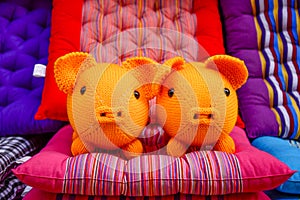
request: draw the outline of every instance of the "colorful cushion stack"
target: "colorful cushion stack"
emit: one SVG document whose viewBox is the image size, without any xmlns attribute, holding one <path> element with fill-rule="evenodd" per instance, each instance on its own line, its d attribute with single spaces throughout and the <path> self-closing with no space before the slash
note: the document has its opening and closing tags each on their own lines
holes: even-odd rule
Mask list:
<svg viewBox="0 0 300 200">
<path fill-rule="evenodd" d="M 38 199 L 43 195 L 53 198 L 91 199 L 112 198 L 126 198 L 122 195 L 140 196 L 165 195 L 171 199 L 178 198 L 237 198 L 268 198 L 260 191 L 275 188 L 294 173 L 286 165 L 269 155 L 252 147 L 248 141 L 242 129 L 235 128 L 232 134 L 237 146 L 237 151 L 234 155 L 221 152 L 193 152 L 181 158 L 176 158 L 160 155 L 149 155 L 126 161 L 107 154 L 87 154 L 71 157 L 70 149 L 72 129 L 68 126 L 59 131 L 44 149 L 32 159 L 17 168 L 14 172 L 21 180 L 36 188 L 28 195 L 28 199 Z M 222 29 L 217 0 L 209 1 L 203 1 L 199 0 L 189 1 L 178 0 L 173 2 L 149 0 L 136 2 L 128 1 L 104 1 L 100 3 L 93 1 L 54 0 L 53 4 L 51 33 L 49 51 L 49 60 L 42 101 L 38 111 L 35 115 L 36 119 L 43 119 L 68 120 L 66 109 L 66 96 L 58 90 L 53 73 L 53 64 L 58 57 L 73 51 L 87 51 L 97 58 L 98 63 L 102 61 L 119 63 L 129 57 L 138 55 L 147 56 L 159 62 L 163 61 L 175 55 L 180 55 L 189 60 L 201 60 L 209 56 L 217 54 L 224 54 Z M 170 165 L 162 170 L 134 173 L 138 168 L 147 169 L 143 166 L 156 168 L 166 161 L 170 161 Z M 194 192 L 196 196 L 187 195 Z M 118 197 L 111 197 L 111 195 L 121 195 Z M 205 195 L 217 195 L 208 197 Z M 234 9 L 232 13 L 237 14 Z M 63 193 L 57 195 L 53 193 Z M 88 195 L 97 195 L 92 197 Z"/>
<path fill-rule="evenodd" d="M 236 144 L 236 154 L 230 154 L 223 152 L 206 151 L 200 152 L 194 152 L 187 154 L 183 157 L 177 158 L 165 155 L 146 155 L 126 161 L 118 157 L 103 153 L 97 153 L 83 154 L 78 156 L 72 157 L 70 150 L 72 138 L 72 130 L 71 126 L 67 126 L 62 129 L 53 137 L 45 148 L 31 159 L 13 170 L 14 174 L 23 182 L 39 190 L 54 193 L 101 196 L 122 196 L 122 195 L 135 197 L 148 196 L 167 196 L 179 194 L 188 194 L 201 196 L 212 195 L 223 195 L 237 193 L 255 193 L 265 190 L 273 189 L 289 178 L 294 172 L 281 162 L 272 156 L 251 146 L 247 138 L 245 132 L 236 126 L 231 134 Z"/>
<path fill-rule="evenodd" d="M 44 83 L 44 79 L 33 77 L 33 73 L 35 64 L 47 65 L 49 39 L 50 33 L 50 22 L 52 5 L 50 0 L 43 0 L 39 1 L 29 0 L 20 1 L 16 0 L 4 0 L 0 2 L 0 199 L 19 199 L 25 185 L 12 174 L 11 169 L 17 166 L 17 160 L 38 150 L 42 147 L 43 139 L 39 137 L 47 133 L 55 132 L 65 124 L 59 121 L 53 120 L 35 120 L 34 116 L 40 104 Z M 35 139 L 31 140 L 25 139 L 25 135 L 36 135 L 40 140 Z"/>
<path fill-rule="evenodd" d="M 244 60 L 249 72 L 249 78 L 246 84 L 238 91 L 241 115 L 245 123 L 247 135 L 251 138 L 268 135 L 299 140 L 300 134 L 300 97 L 299 93 L 300 89 L 299 76 L 300 78 L 299 16 L 299 2 L 291 0 L 283 1 L 271 0 L 266 3 L 265 1 L 253 0 L 244 2 L 236 0 L 223 0 L 221 4 L 224 20 L 226 40 L 226 50 L 230 54 Z"/>
<path fill-rule="evenodd" d="M 288 165 L 294 170 L 299 170 L 299 149 L 288 145 L 289 141 L 281 138 L 285 138 L 297 141 L 300 141 L 300 97 L 299 93 L 300 89 L 300 48 L 299 43 L 300 33 L 299 12 L 300 6 L 299 1 L 290 0 L 284 1 L 271 0 L 267 1 L 252 0 L 247 1 L 229 0 L 221 1 L 221 8 L 223 12 L 226 41 L 226 50 L 230 54 L 244 60 L 249 72 L 249 78 L 246 84 L 238 91 L 240 112 L 245 123 L 245 127 L 248 137 L 253 138 L 257 138 L 253 143 L 256 147 L 273 155 Z M 299 173 L 295 173 L 289 180 L 277 189 L 283 192 L 292 193 L 299 193 Z M 274 138 L 261 136 L 275 136 Z"/>
</svg>

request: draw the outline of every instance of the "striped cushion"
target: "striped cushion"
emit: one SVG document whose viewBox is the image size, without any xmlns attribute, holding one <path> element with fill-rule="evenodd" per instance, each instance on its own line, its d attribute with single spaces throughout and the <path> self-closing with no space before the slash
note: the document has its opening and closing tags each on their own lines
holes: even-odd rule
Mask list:
<svg viewBox="0 0 300 200">
<path fill-rule="evenodd" d="M 173 195 L 179 193 L 184 194 L 207 195 L 219 195 L 235 193 L 254 192 L 271 189 L 277 186 L 286 180 L 294 173 L 284 164 L 268 154 L 261 151 L 251 146 L 243 130 L 236 127 L 231 134 L 236 144 L 236 154 L 230 154 L 222 152 L 210 151 L 192 152 L 180 158 L 177 158 L 165 155 L 145 155 L 126 161 L 115 156 L 102 153 L 97 153 L 83 154 L 72 158 L 70 148 L 72 140 L 72 130 L 71 126 L 66 126 L 57 133 L 43 150 L 27 162 L 22 164 L 13 171 L 17 177 L 25 183 L 38 189 L 56 193 L 62 193 L 88 195 L 114 195 L 137 196 L 160 196 Z"/>
<path fill-rule="evenodd" d="M 83 19 L 81 33 L 81 50 L 92 54 L 98 62 L 119 63 L 119 64 L 127 58 L 137 56 L 144 56 L 149 57 L 161 63 L 168 59 L 177 55 L 181 56 L 190 61 L 200 60 L 200 56 L 204 57 L 209 55 L 199 45 L 195 37 L 197 32 L 197 16 L 200 12 L 194 9 L 194 4 L 201 6 L 206 5 L 202 1 L 196 0 L 156 1 L 158 0 L 140 1 L 137 3 L 134 1 L 104 1 L 100 2 L 92 0 L 85 0 L 83 6 Z"/>
<path fill-rule="evenodd" d="M 184 157 L 178 158 L 160 155 L 144 156 L 133 159 L 128 162 L 111 155 L 103 154 L 90 154 L 80 155 L 74 158 L 68 158 L 67 163 L 67 170 L 64 178 L 63 193 L 76 194 L 90 194 L 138 196 L 164 196 L 178 193 L 204 195 L 212 195 L 234 193 L 239 193 L 243 191 L 243 184 L 240 163 L 236 156 L 232 154 L 227 154 L 220 152 L 208 151 L 210 152 L 196 152 L 188 154 Z M 224 170 L 220 170 L 219 166 L 222 166 Z M 82 179 L 86 181 L 82 185 Z M 102 179 L 101 184 L 98 181 Z"/>
<path fill-rule="evenodd" d="M 54 77 L 53 68 L 53 64 L 57 58 L 67 53 L 75 51 L 85 51 L 89 52 L 100 61 L 115 62 L 117 63 L 132 55 L 143 55 L 154 59 L 159 62 L 178 54 L 184 56 L 187 60 L 205 57 L 208 55 L 224 54 L 222 27 L 218 7 L 218 0 L 212 0 L 208 1 L 200 0 L 170 0 L 166 1 L 156 0 L 141 0 L 137 1 L 127 0 L 100 0 L 96 1 L 88 0 L 79 0 L 75 1 L 71 0 L 53 0 L 53 6 L 48 63 L 42 101 L 38 111 L 35 117 L 39 119 L 52 118 L 50 119 L 68 120 L 66 109 L 66 95 L 58 89 Z"/>
<path fill-rule="evenodd" d="M 220 4 L 224 14 L 227 46 L 227 52 L 232 55 L 243 59 L 248 68 L 249 74 L 249 80 L 238 92 L 241 114 L 246 126 L 248 136 L 254 138 L 259 136 L 268 135 L 299 140 L 300 136 L 300 97 L 299 93 L 300 89 L 300 50 L 299 41 L 300 34 L 299 30 L 300 24 L 300 3 L 296 0 L 249 0 L 245 1 L 231 0 L 223 0 Z"/>
</svg>

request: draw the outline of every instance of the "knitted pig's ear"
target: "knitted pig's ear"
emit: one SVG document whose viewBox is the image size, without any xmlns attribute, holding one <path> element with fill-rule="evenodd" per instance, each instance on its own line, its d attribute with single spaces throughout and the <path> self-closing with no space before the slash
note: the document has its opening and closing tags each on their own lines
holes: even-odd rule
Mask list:
<svg viewBox="0 0 300 200">
<path fill-rule="evenodd" d="M 185 60 L 181 57 L 176 57 L 169 59 L 165 61 L 162 65 L 162 66 L 160 70 L 160 79 L 162 83 L 166 78 L 167 76 L 171 74 L 172 71 L 178 71 L 183 69 L 185 65 Z"/>
<path fill-rule="evenodd" d="M 55 77 L 58 88 L 65 93 L 70 94 L 71 94 L 74 86 L 77 75 L 80 69 L 81 70 L 85 70 L 82 68 L 86 68 L 96 64 L 95 60 L 92 56 L 87 53 L 81 52 L 72 52 L 58 58 L 54 64 L 54 77 Z"/>
<path fill-rule="evenodd" d="M 214 69 L 218 69 L 220 73 L 222 73 L 227 79 L 231 84 L 234 89 L 236 90 L 242 86 L 246 81 L 248 77 L 248 72 L 246 67 L 243 61 L 237 58 L 227 55 L 217 55 L 210 57 L 205 63 L 208 68 Z"/>
<path fill-rule="evenodd" d="M 138 67 L 142 67 L 144 65 L 158 64 L 158 63 L 151 59 L 146 57 L 132 57 L 134 58 L 129 58 L 122 62 L 121 66 L 127 69 L 132 69 Z"/>
<path fill-rule="evenodd" d="M 141 89 L 142 89 L 144 93 L 146 98 L 149 100 L 156 96 L 158 92 L 157 85 L 156 87 L 159 65 L 156 61 L 146 57 L 132 57 L 134 58 L 129 58 L 122 62 L 121 67 L 125 68 L 126 69 L 138 80 L 141 85 Z"/>
<path fill-rule="evenodd" d="M 183 69 L 183 68 L 185 61 L 182 57 L 175 57 L 170 59 L 166 61 L 165 61 L 163 65 L 166 66 L 172 67 L 170 68 L 177 71 L 182 69 Z"/>
</svg>

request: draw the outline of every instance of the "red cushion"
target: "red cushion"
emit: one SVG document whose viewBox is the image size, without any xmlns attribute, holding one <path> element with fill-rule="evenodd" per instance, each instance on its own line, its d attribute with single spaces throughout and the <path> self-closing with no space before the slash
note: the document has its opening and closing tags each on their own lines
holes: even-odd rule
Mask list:
<svg viewBox="0 0 300 200">
<path fill-rule="evenodd" d="M 53 5 L 53 11 L 51 36 L 50 41 L 49 62 L 47 67 L 45 83 L 42 100 L 41 104 L 38 111 L 35 116 L 36 119 L 43 119 L 47 118 L 61 120 L 68 120 L 66 109 L 66 95 L 59 90 L 56 84 L 53 73 L 53 64 L 58 57 L 72 51 L 82 51 L 86 47 L 80 45 L 85 44 L 80 40 L 82 27 L 83 0 L 75 1 L 67 0 L 63 1 L 59 0 L 54 0 Z M 175 5 L 182 6 L 185 10 L 187 7 L 192 8 L 190 11 L 196 23 L 189 22 L 188 26 L 186 20 L 177 20 L 173 19 L 169 20 L 175 24 L 171 25 L 177 30 L 188 27 L 193 30 L 193 37 L 197 40 L 201 47 L 198 53 L 200 56 L 207 55 L 223 54 L 224 50 L 222 34 L 222 29 L 218 7 L 218 0 L 213 0 L 207 1 L 195 0 L 193 5 L 188 6 L 186 1 L 182 0 Z M 153 15 L 147 15 L 147 12 L 156 12 L 155 1 L 147 1 L 145 6 L 150 6 L 145 9 L 144 17 L 151 16 Z M 168 15 L 172 16 L 176 13 L 168 13 L 170 9 L 173 12 L 178 12 L 175 6 L 166 10 L 166 16 Z M 107 27 L 104 31 L 114 30 L 113 24 L 110 23 L 111 27 Z M 140 26 L 134 21 L 133 22 L 134 28 L 139 28 Z M 117 18 L 114 23 L 120 23 L 121 19 Z M 104 1 L 104 5 L 111 5 Z M 126 20 L 135 20 L 127 17 Z M 180 30 L 183 32 L 190 32 L 186 30 Z M 175 4 L 170 4 L 165 6 L 173 5 Z M 126 2 L 122 5 L 125 6 Z M 179 22 L 183 24 L 178 24 Z"/>
<path fill-rule="evenodd" d="M 48 118 L 67 121 L 68 119 L 66 112 L 66 94 L 65 94 L 59 90 L 55 81 L 54 76 L 53 64 L 57 58 L 67 53 L 80 50 L 80 40 L 81 20 L 82 8 L 83 0 L 74 1 L 70 0 L 53 0 L 53 5 L 51 27 L 51 32 L 49 50 L 48 63 L 46 71 L 46 76 L 44 86 L 42 99 L 41 104 L 35 116 L 35 119 L 44 119 Z"/>
</svg>

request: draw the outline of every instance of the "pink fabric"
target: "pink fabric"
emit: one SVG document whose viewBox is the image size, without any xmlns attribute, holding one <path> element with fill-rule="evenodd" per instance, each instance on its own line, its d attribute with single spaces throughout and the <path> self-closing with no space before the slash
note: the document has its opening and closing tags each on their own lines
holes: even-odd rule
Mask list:
<svg viewBox="0 0 300 200">
<path fill-rule="evenodd" d="M 25 200 L 42 200 L 40 199 L 55 200 L 59 199 L 62 200 L 121 200 L 119 199 L 126 200 L 142 200 L 145 198 L 143 197 L 129 197 L 103 196 L 91 196 L 77 195 L 59 194 L 51 193 L 43 191 L 37 189 L 33 189 L 22 199 Z M 241 199 L 250 200 L 270 200 L 270 199 L 267 195 L 262 192 L 259 192 L 255 193 L 243 193 L 235 194 L 212 196 L 206 196 L 188 195 L 184 195 L 184 194 L 162 197 L 150 197 L 146 199 L 150 200 L 178 200 L 176 199 L 185 200 L 243 200 Z"/>
<path fill-rule="evenodd" d="M 73 130 L 71 126 L 65 126 L 51 139 L 45 148 L 41 150 L 41 152 L 37 154 L 36 159 L 33 159 L 27 162 L 22 165 L 22 170 L 18 172 L 18 168 L 11 170 L 15 173 L 18 174 L 17 177 L 24 182 L 29 183 L 33 183 L 34 186 L 44 186 L 48 187 L 48 190 L 61 191 L 64 179 L 66 168 L 66 160 L 72 155 L 70 149 L 72 141 L 72 136 Z"/>
<path fill-rule="evenodd" d="M 66 126 L 59 131 L 42 151 L 31 159 L 13 170 L 16 176 L 26 184 L 48 192 L 90 195 L 118 195 L 135 196 L 170 195 L 178 193 L 182 193 L 206 195 L 214 195 L 245 192 L 254 192 L 272 189 L 276 187 L 288 179 L 294 172 L 283 163 L 272 156 L 253 147 L 248 141 L 245 132 L 241 129 L 235 126 L 231 135 L 235 141 L 238 151 L 234 154 L 228 154 L 223 152 L 209 151 L 194 152 L 186 154 L 184 157 L 176 158 L 165 155 L 147 155 L 139 157 L 126 161 L 120 158 L 105 153 L 83 154 L 75 157 L 71 157 L 70 146 L 71 146 L 72 130 L 71 126 Z"/>
</svg>

